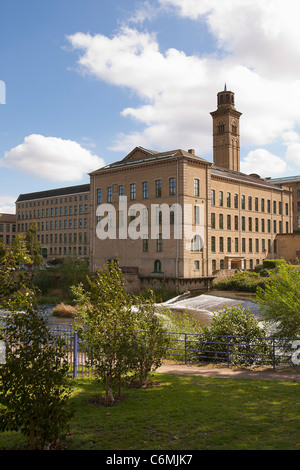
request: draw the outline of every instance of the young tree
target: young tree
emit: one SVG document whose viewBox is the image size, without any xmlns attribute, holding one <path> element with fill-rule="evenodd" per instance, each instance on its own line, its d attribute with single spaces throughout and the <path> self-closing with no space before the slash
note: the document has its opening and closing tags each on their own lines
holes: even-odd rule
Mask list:
<svg viewBox="0 0 300 470">
<path fill-rule="evenodd" d="M 2 300 L 1 305 L 6 311 L 5 325 L 0 328 L 0 340 L 5 342 L 6 348 L 6 362 L 0 366 L 0 402 L 2 406 L 0 410 L 0 431 L 13 430 L 20 431 L 29 438 L 29 445 L 30 449 L 38 448 L 47 449 L 50 445 L 57 444 L 58 440 L 66 435 L 68 428 L 68 422 L 74 412 L 68 406 L 68 401 L 70 394 L 70 387 L 68 376 L 68 366 L 63 342 L 51 334 L 47 321 L 38 310 L 34 293 L 24 285 L 21 291 L 16 292 L 7 300 Z"/>
<path fill-rule="evenodd" d="M 287 263 L 281 263 L 277 268 L 276 272 L 272 275 L 264 289 L 257 289 L 257 300 L 259 304 L 266 321 L 271 322 L 275 331 L 276 336 L 283 338 L 294 338 L 300 336 L 300 273 L 299 268 Z"/>
<path fill-rule="evenodd" d="M 32 222 L 34 223 L 30 223 L 26 236 L 26 246 L 30 256 L 34 265 L 38 267 L 42 265 L 43 261 L 42 251 L 42 247 L 38 240 L 37 236 L 38 232 L 38 226 L 36 222 Z"/>
<path fill-rule="evenodd" d="M 128 295 L 122 272 L 117 263 L 112 263 L 102 271 L 98 271 L 93 279 L 88 278 L 90 286 L 89 291 L 85 291 L 81 285 L 73 288 L 77 306 L 77 317 L 80 322 L 77 328 L 80 336 L 86 346 L 86 350 L 89 356 L 89 361 L 93 364 L 96 374 L 105 384 L 105 401 L 108 406 L 114 402 L 113 390 L 116 386 L 120 395 L 122 382 L 129 372 L 138 372 L 139 379 L 144 382 L 147 378 L 150 371 L 158 366 L 163 355 L 166 342 L 165 331 L 154 314 L 153 300 L 144 304 Z M 145 341 L 145 331 L 147 331 L 147 338 Z"/>
<path fill-rule="evenodd" d="M 136 317 L 137 330 L 135 331 L 133 345 L 132 358 L 133 362 L 132 365 L 133 377 L 138 380 L 139 387 L 147 385 L 150 373 L 161 366 L 163 360 L 167 354 L 167 349 L 170 344 L 170 336 L 168 335 L 164 321 L 156 313 L 153 291 L 151 297 L 146 300 L 134 297 L 134 306 Z"/>
<path fill-rule="evenodd" d="M 73 288 L 77 310 L 77 318 L 81 323 L 77 325 L 79 336 L 83 339 L 89 358 L 95 369 L 96 375 L 105 383 L 105 402 L 107 406 L 114 403 L 113 388 L 117 382 L 120 394 L 122 377 L 128 372 L 130 365 L 129 352 L 131 348 L 130 343 L 133 337 L 133 332 L 136 326 L 132 306 L 132 302 L 127 293 L 122 273 L 117 264 L 111 264 L 102 271 L 98 271 L 93 279 L 88 277 L 89 291 L 84 290 L 82 285 Z"/>
<path fill-rule="evenodd" d="M 10 251 L 14 259 L 16 264 L 20 264 L 24 263 L 27 264 L 31 264 L 33 261 L 29 253 L 26 245 L 26 241 L 25 237 L 21 234 L 16 234 L 16 235 L 12 243 L 12 247 Z"/>
</svg>

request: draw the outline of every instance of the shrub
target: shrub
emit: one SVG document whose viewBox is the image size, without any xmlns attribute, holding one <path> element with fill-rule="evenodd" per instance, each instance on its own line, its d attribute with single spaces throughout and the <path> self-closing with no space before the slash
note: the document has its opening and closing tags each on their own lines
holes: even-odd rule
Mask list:
<svg viewBox="0 0 300 470">
<path fill-rule="evenodd" d="M 255 354 L 260 353 L 267 354 L 271 351 L 265 345 L 265 328 L 261 327 L 253 314 L 247 309 L 243 309 L 241 305 L 236 307 L 226 308 L 222 311 L 214 314 L 212 325 L 202 327 L 202 332 L 199 336 L 198 355 L 199 360 L 212 362 L 219 361 L 226 361 L 228 357 L 228 351 L 230 352 L 231 362 L 242 364 L 252 364 L 256 362 L 256 358 Z"/>
</svg>

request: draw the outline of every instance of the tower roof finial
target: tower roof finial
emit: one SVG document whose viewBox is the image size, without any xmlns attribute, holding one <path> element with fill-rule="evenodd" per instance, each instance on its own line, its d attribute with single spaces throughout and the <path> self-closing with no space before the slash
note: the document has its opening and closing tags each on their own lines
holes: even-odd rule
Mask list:
<svg viewBox="0 0 300 470">
<path fill-rule="evenodd" d="M 224 91 L 227 91 L 227 88 L 226 83 L 225 81 Z"/>
</svg>

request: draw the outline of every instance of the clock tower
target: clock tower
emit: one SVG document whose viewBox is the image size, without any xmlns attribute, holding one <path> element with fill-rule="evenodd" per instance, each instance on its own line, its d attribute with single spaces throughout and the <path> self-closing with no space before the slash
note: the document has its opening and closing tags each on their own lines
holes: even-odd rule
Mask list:
<svg viewBox="0 0 300 470">
<path fill-rule="evenodd" d="M 218 107 L 216 111 L 210 113 L 213 119 L 213 156 L 214 166 L 238 172 L 240 171 L 240 146 L 239 123 L 239 119 L 242 114 L 235 109 L 235 97 L 233 92 L 227 91 L 226 84 L 224 90 L 224 91 L 218 93 L 217 98 L 217 103 Z"/>
</svg>

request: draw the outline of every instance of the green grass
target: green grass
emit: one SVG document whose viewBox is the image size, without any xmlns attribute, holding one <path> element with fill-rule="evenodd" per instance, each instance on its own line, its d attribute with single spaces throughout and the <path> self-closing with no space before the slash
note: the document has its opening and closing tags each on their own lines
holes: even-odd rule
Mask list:
<svg viewBox="0 0 300 470">
<path fill-rule="evenodd" d="M 152 380 L 160 382 L 151 388 L 138 389 L 130 388 L 123 390 L 124 399 L 111 407 L 94 404 L 91 400 L 99 394 L 99 385 L 92 379 L 74 381 L 73 401 L 76 405 L 76 413 L 71 422 L 71 433 L 67 438 L 65 445 L 68 450 L 222 450 L 300 450 L 300 422 L 299 383 L 289 382 L 207 378 L 184 376 L 156 374 Z M 1 433 L 0 438 L 0 449 L 18 448 L 24 440 L 19 433 Z"/>
</svg>

